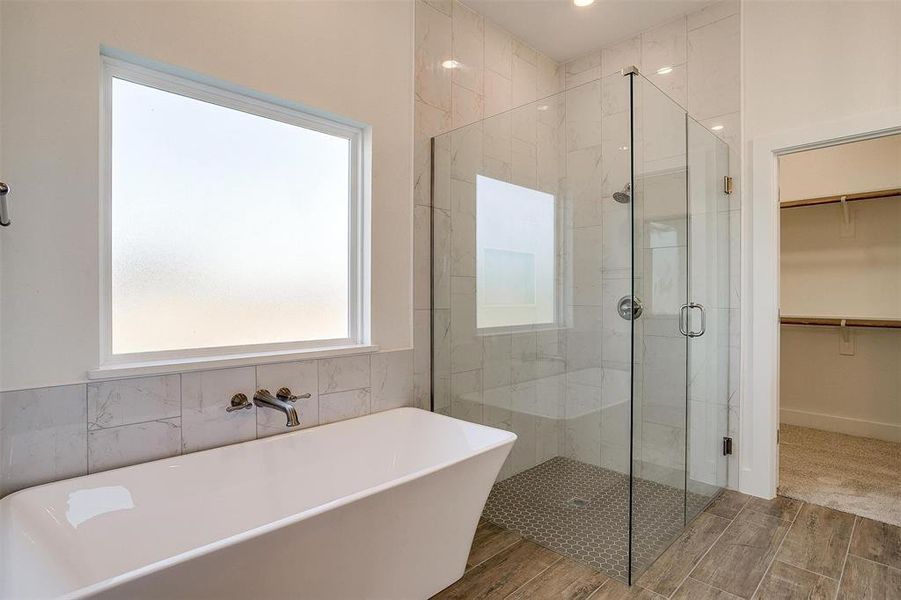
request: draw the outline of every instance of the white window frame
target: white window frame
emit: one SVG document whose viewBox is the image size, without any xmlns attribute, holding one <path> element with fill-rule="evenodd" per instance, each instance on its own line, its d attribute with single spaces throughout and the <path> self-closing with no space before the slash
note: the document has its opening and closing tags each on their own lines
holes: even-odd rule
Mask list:
<svg viewBox="0 0 901 600">
<path fill-rule="evenodd" d="M 337 355 L 376 350 L 369 342 L 369 186 L 371 130 L 364 124 L 212 79 L 181 69 L 103 49 L 101 56 L 100 178 L 100 359 L 98 368 L 87 373 L 92 379 L 126 375 L 240 364 L 256 364 L 309 356 Z M 349 140 L 348 252 L 348 334 L 346 338 L 113 354 L 112 349 L 112 160 L 111 151 L 112 79 L 119 79 L 342 138 Z M 160 193 L 165 193 L 165 185 L 161 182 Z"/>
</svg>

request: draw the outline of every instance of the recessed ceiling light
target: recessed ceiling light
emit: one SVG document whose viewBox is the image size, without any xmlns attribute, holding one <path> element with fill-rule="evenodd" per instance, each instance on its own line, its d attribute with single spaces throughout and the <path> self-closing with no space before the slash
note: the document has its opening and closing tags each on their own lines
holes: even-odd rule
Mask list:
<svg viewBox="0 0 901 600">
<path fill-rule="evenodd" d="M 660 75 L 664 75 L 672 72 L 674 67 L 670 66 L 665 66 L 660 68 L 655 72 Z"/>
<path fill-rule="evenodd" d="M 712 132 L 713 131 L 720 131 L 724 129 L 724 125 L 715 125 L 711 127 Z"/>
<path fill-rule="evenodd" d="M 578 7 L 583 7 L 588 6 L 594 3 L 595 0 L 573 0 L 573 4 Z"/>
<path fill-rule="evenodd" d="M 453 69 L 461 67 L 461 63 L 455 60 L 451 59 L 450 60 L 446 60 L 441 63 L 441 66 L 446 69 Z"/>
</svg>

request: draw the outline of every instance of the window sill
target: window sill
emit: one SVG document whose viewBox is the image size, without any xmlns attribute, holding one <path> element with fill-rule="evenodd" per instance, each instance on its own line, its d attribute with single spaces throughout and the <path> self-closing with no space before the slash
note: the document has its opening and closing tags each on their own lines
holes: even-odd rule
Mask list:
<svg viewBox="0 0 901 600">
<path fill-rule="evenodd" d="M 378 352 L 378 345 L 353 345 L 346 346 L 284 351 L 267 352 L 188 358 L 188 359 L 149 361 L 106 365 L 86 372 L 88 380 L 97 380 L 166 374 L 260 365 L 265 364 L 320 359 Z"/>
</svg>

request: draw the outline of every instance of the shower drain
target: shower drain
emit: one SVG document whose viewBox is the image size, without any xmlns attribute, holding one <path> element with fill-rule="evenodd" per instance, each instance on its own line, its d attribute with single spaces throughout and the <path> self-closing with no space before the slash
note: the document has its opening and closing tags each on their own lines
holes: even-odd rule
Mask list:
<svg viewBox="0 0 901 600">
<path fill-rule="evenodd" d="M 589 503 L 589 501 L 585 499 L 577 497 L 574 497 L 567 502 L 567 504 L 573 507 L 578 508 L 582 508 L 586 507 Z"/>
</svg>

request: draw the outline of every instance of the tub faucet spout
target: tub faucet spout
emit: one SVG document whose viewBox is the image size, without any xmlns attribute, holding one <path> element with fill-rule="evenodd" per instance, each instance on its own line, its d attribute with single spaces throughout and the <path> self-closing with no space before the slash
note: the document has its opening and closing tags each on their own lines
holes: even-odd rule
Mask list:
<svg viewBox="0 0 901 600">
<path fill-rule="evenodd" d="M 268 390 L 264 389 L 257 390 L 253 398 L 254 404 L 259 407 L 271 408 L 283 412 L 287 418 L 286 427 L 296 427 L 300 425 L 298 415 L 293 403 L 297 398 L 309 397 L 311 395 L 307 394 L 300 396 L 292 396 L 287 388 L 281 388 L 275 397 Z"/>
</svg>

